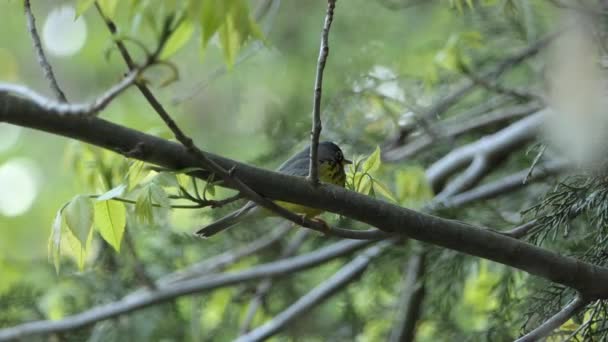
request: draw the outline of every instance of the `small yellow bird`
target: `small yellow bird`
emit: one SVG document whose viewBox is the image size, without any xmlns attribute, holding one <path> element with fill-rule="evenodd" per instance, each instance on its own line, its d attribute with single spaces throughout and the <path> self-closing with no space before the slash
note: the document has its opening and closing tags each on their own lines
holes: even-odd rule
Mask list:
<svg viewBox="0 0 608 342">
<path fill-rule="evenodd" d="M 344 166 L 353 163 L 349 160 L 344 158 L 342 150 L 333 142 L 326 141 L 320 142 L 318 147 L 319 177 L 320 181 L 344 187 L 346 178 Z M 196 235 L 203 237 L 209 237 L 232 226 L 238 222 L 246 218 L 261 218 L 274 215 L 269 211 L 259 207 L 254 203 L 249 201 L 240 209 L 227 215 L 220 219 L 202 228 L 196 232 Z M 309 172 L 309 157 L 310 145 L 287 160 L 276 170 L 278 172 L 289 175 L 306 177 Z M 323 210 L 304 206 L 287 202 L 277 201 L 277 204 L 293 212 L 305 215 L 308 219 L 321 214 Z"/>
</svg>

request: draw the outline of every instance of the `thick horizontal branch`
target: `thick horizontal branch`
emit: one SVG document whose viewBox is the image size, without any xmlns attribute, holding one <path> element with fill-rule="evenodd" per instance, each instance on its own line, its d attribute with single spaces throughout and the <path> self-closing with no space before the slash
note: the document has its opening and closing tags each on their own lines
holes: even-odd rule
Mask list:
<svg viewBox="0 0 608 342">
<path fill-rule="evenodd" d="M 576 289 L 590 297 L 608 298 L 608 289 L 603 284 L 608 283 L 608 269 L 587 263 L 499 234 L 488 229 L 475 227 L 465 223 L 424 214 L 332 185 L 312 186 L 305 178 L 286 175 L 241 163 L 209 153 L 204 154 L 227 170 L 233 170 L 233 174 L 254 190 L 265 197 L 304 205 L 336 213 L 376 227 L 386 232 L 397 234 L 501 263 Z M 196 159 L 183 146 L 94 117 L 87 118 L 59 115 L 46 112 L 34 103 L 25 99 L 0 93 L 0 121 L 41 130 L 79 140 L 112 150 L 130 157 L 173 169 L 180 169 L 199 166 Z M 206 178 L 209 173 L 202 172 L 199 176 Z"/>
<path fill-rule="evenodd" d="M 22 324 L 17 326 L 0 330 L 0 341 L 7 341 L 22 338 L 36 334 L 47 334 L 76 329 L 103 320 L 127 313 L 156 304 L 171 300 L 181 296 L 208 291 L 216 288 L 239 284 L 249 281 L 264 279 L 269 276 L 280 276 L 316 266 L 332 259 L 349 254 L 372 243 L 368 241 L 351 241 L 345 240 L 313 252 L 292 258 L 257 266 L 244 271 L 203 277 L 185 281 L 151 290 L 138 292 L 128 296 L 119 301 L 99 306 L 75 315 L 66 317 L 57 321 L 39 321 Z"/>
</svg>

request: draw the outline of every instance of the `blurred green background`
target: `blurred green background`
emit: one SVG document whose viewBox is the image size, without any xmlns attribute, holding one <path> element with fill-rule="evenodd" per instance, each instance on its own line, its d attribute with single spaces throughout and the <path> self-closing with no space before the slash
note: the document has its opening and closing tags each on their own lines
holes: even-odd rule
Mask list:
<svg viewBox="0 0 608 342">
<path fill-rule="evenodd" d="M 455 57 L 476 65 L 490 63 L 539 39 L 558 18 L 546 1 L 470 1 L 449 1 L 339 0 L 330 37 L 330 53 L 326 67 L 323 97 L 323 138 L 340 143 L 347 157 L 366 156 L 394 135 L 412 108 L 427 106 L 441 98 L 461 74 L 452 67 Z M 271 169 L 308 142 L 314 80 L 325 1 L 276 1 L 257 22 L 267 38 L 265 44 L 255 41 L 241 45 L 235 65 L 228 66 L 217 38 L 212 38 L 207 49 L 201 52 L 199 32 L 170 59 L 179 71 L 179 80 L 163 88 L 158 85 L 171 74 L 168 68 L 156 67 L 146 73 L 155 92 L 181 126 L 204 150 Z M 64 251 L 58 275 L 48 258 L 47 245 L 56 211 L 77 194 L 100 194 L 109 189 L 100 181 L 103 162 L 115 168 L 111 177 L 114 187 L 124 175 L 115 173 L 123 158 L 58 137 L 0 123 L 0 308 L 0 328 L 35 319 L 58 318 L 121 297 L 143 284 L 132 271 L 137 260 L 124 248 L 117 254 L 97 235 L 82 272 L 69 251 Z M 126 69 L 99 15 L 91 8 L 74 23 L 73 1 L 31 1 L 46 51 L 59 83 L 71 102 L 88 102 L 120 80 Z M 193 340 L 225 341 L 234 338 L 251 290 L 236 287 L 180 299 L 106 323 L 64 335 L 58 340 Z M 397 249 L 382 256 L 370 273 L 284 332 L 277 340 L 349 340 L 374 341 L 385 338 L 390 330 L 404 262 L 409 252 Z M 139 258 L 153 279 L 251 240 L 273 228 L 266 222 L 247 229 L 235 228 L 219 238 L 203 242 L 187 237 L 195 228 L 237 207 L 236 203 L 220 210 L 172 210 L 167 219 L 148 224 L 130 222 L 127 229 Z M 460 257 L 455 259 L 454 289 L 432 295 L 445 298 L 428 304 L 454 306 L 441 314 L 429 308 L 420 326 L 419 341 L 453 340 L 459 336 L 472 336 L 472 340 L 487 339 L 476 333 L 489 329 L 490 312 L 498 307 L 494 287 L 504 274 L 501 267 Z M 26 85 L 45 95 L 52 96 L 38 64 L 27 29 L 21 0 L 0 1 L 0 81 Z M 452 147 L 448 142 L 422 158 L 394 164 L 383 164 L 377 175 L 405 205 L 419 206 L 428 198 L 421 170 Z M 171 134 L 134 87 L 118 98 L 101 114 L 104 119 L 169 139 Z M 337 261 L 278 282 L 264 312 L 255 317 L 258 325 L 336 271 L 343 261 Z M 144 16 L 132 15 L 126 2 L 118 4 L 115 19 L 122 33 L 154 48 L 155 40 Z M 528 84 L 540 70 L 540 63 L 531 60 L 506 78 L 514 84 Z M 452 113 L 484 101 L 489 94 L 482 90 L 471 93 Z M 488 340 L 500 340 L 517 333 L 518 321 L 504 316 L 504 331 Z M 232 267 L 238 269 L 275 258 L 278 251 L 267 251 Z M 308 239 L 301 251 L 309 251 L 337 240 L 319 235 Z M 503 224 L 490 209 L 476 211 L 475 222 Z M 522 157 L 505 167 L 504 173 L 526 164 L 530 158 Z M 457 218 L 470 218 L 472 210 L 449 214 Z M 144 1 L 149 8 L 165 6 L 163 1 Z M 136 56 L 143 57 L 136 44 L 127 43 Z M 251 1 L 252 14 L 263 1 Z M 519 199 L 506 204 L 521 210 Z M 218 189 L 218 199 L 230 192 Z M 331 222 L 344 220 L 327 214 Z"/>
</svg>

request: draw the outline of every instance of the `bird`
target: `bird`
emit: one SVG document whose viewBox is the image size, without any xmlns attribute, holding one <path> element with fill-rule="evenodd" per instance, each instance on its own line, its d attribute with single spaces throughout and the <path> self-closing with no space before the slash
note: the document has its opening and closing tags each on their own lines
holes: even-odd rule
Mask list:
<svg viewBox="0 0 608 342">
<path fill-rule="evenodd" d="M 317 157 L 319 168 L 319 181 L 343 187 L 345 187 L 346 175 L 344 168 L 347 165 L 352 164 L 352 161 L 345 158 L 343 153 L 338 145 L 330 141 L 319 141 Z M 245 219 L 263 218 L 274 215 L 268 210 L 260 207 L 250 200 L 241 208 L 198 230 L 195 234 L 200 237 L 207 238 L 212 236 L 228 228 Z M 305 148 L 291 157 L 278 167 L 277 172 L 289 175 L 305 177 L 309 175 L 310 145 Z M 276 201 L 277 204 L 293 212 L 303 215 L 308 218 L 313 218 L 321 214 L 323 210 L 287 202 Z"/>
</svg>

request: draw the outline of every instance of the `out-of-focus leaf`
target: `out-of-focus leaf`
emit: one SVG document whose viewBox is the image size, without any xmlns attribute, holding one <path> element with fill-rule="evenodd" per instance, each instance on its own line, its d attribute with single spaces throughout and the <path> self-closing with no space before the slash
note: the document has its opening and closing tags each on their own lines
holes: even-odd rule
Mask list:
<svg viewBox="0 0 608 342">
<path fill-rule="evenodd" d="M 107 200 L 105 201 L 98 201 L 95 205 L 95 222 L 102 237 L 108 243 L 118 252 L 120 251 L 120 247 L 126 224 L 126 209 L 124 203 L 117 201 Z"/>
<path fill-rule="evenodd" d="M 381 194 L 383 196 L 394 202 L 398 202 L 398 201 L 387 186 L 383 183 L 377 180 L 374 180 L 373 185 L 373 186 L 377 192 Z"/>
<path fill-rule="evenodd" d="M 154 183 L 162 187 L 168 187 L 179 188 L 179 183 L 175 174 L 176 173 L 168 172 L 161 172 L 155 176 L 152 180 L 152 183 Z"/>
<path fill-rule="evenodd" d="M 119 197 L 123 195 L 127 187 L 127 185 L 125 184 L 121 184 L 117 186 L 98 197 L 97 196 L 97 201 L 104 201 Z"/>
<path fill-rule="evenodd" d="M 53 221 L 51 233 L 48 243 L 48 252 L 49 260 L 52 260 L 57 274 L 59 273 L 60 267 L 61 238 L 62 223 L 63 223 L 62 208 L 57 212 L 55 217 Z"/>
<path fill-rule="evenodd" d="M 152 201 L 151 193 L 148 187 L 145 187 L 139 194 L 136 200 L 135 209 L 135 213 L 136 217 L 140 222 L 149 224 L 153 222 Z"/>
<path fill-rule="evenodd" d="M 177 28 L 171 35 L 169 39 L 163 49 L 160 55 L 160 59 L 167 59 L 177 52 L 181 48 L 190 40 L 194 32 L 195 27 L 194 23 L 190 20 L 183 20 Z"/>
<path fill-rule="evenodd" d="M 381 165 L 381 151 L 379 147 L 380 146 L 377 146 L 373 153 L 369 156 L 363 164 L 362 167 L 362 172 L 365 173 L 372 173 L 378 170 Z"/>
<path fill-rule="evenodd" d="M 164 189 L 160 186 L 154 183 L 150 183 L 148 187 L 148 191 L 150 192 L 152 200 L 154 204 L 158 204 L 162 207 L 168 209 L 170 209 L 170 201 Z"/>
<path fill-rule="evenodd" d="M 80 17 L 84 12 L 85 12 L 94 4 L 95 0 L 77 0 L 76 3 L 76 18 Z"/>
<path fill-rule="evenodd" d="M 89 198 L 83 195 L 79 195 L 72 199 L 63 212 L 67 226 L 77 239 L 79 239 L 82 244 L 86 244 L 85 243 L 93 222 L 93 207 Z"/>
<path fill-rule="evenodd" d="M 204 48 L 208 43 L 212 36 L 216 33 L 220 26 L 224 23 L 231 1 L 219 0 L 207 0 L 203 2 L 201 14 L 202 44 Z"/>
<path fill-rule="evenodd" d="M 99 5 L 101 8 L 105 16 L 111 19 L 114 17 L 115 11 L 117 6 L 119 2 L 118 0 L 97 0 Z"/>
<path fill-rule="evenodd" d="M 134 188 L 147 176 L 150 171 L 146 169 L 145 165 L 146 164 L 140 161 L 135 161 L 131 166 L 127 175 L 128 190 L 132 190 Z"/>
<path fill-rule="evenodd" d="M 88 237 L 83 244 L 70 230 L 67 230 L 66 237 L 70 246 L 70 249 L 80 271 L 83 271 L 86 261 L 87 246 L 90 246 L 92 239 L 92 230 L 90 231 Z"/>
<path fill-rule="evenodd" d="M 433 192 L 426 178 L 424 169 L 420 167 L 410 167 L 399 170 L 395 175 L 396 193 L 398 200 L 405 205 L 415 205 L 430 199 L 433 197 Z"/>
<path fill-rule="evenodd" d="M 225 62 L 229 68 L 233 65 L 239 50 L 240 46 L 240 40 L 239 33 L 234 27 L 233 21 L 229 18 L 224 25 L 219 29 L 219 38 L 222 49 L 224 56 Z"/>
</svg>

